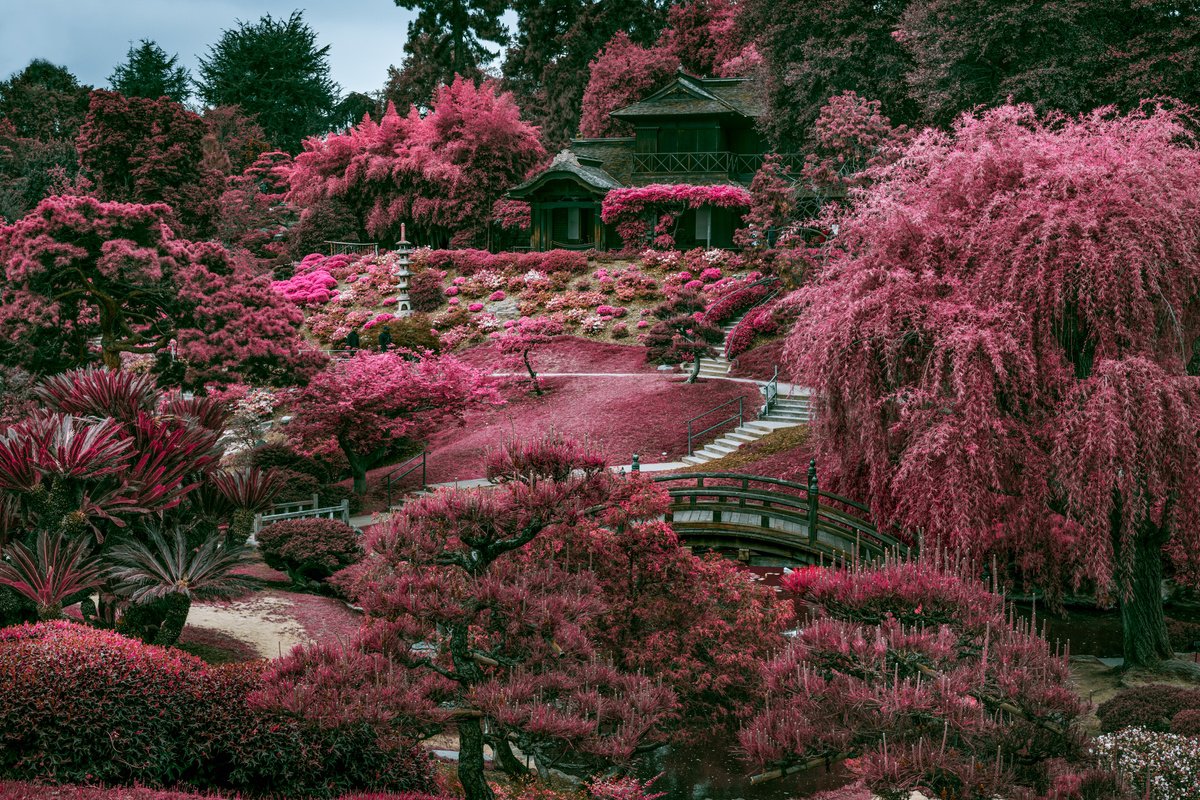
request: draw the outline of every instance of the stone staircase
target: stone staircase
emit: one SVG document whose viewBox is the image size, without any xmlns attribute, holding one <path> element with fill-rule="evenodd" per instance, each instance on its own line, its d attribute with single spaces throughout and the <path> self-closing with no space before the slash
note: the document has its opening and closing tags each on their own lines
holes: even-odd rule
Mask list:
<svg viewBox="0 0 1200 800">
<path fill-rule="evenodd" d="M 730 454 L 742 446 L 758 439 L 776 430 L 807 423 L 810 419 L 809 397 L 805 394 L 792 397 L 779 397 L 770 413 L 759 419 L 746 422 L 699 450 L 681 459 L 685 463 L 693 465 L 702 465 Z"/>
<path fill-rule="evenodd" d="M 730 334 L 743 317 L 739 317 L 722 326 L 726 338 L 718 349 L 718 354 L 714 357 L 705 357 L 701 359 L 700 368 L 698 378 L 722 378 L 727 377 L 730 369 L 730 362 L 726 356 L 726 345 Z"/>
</svg>

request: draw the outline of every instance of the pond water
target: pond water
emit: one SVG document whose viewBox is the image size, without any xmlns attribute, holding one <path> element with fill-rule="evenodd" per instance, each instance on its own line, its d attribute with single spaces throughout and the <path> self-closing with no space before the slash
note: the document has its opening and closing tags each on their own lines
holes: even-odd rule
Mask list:
<svg viewBox="0 0 1200 800">
<path fill-rule="evenodd" d="M 648 779 L 662 773 L 652 790 L 666 792 L 666 800 L 787 800 L 844 785 L 849 780 L 844 769 L 835 768 L 831 771 L 819 768 L 751 786 L 749 777 L 755 770 L 736 757 L 736 740 L 725 736 L 692 742 L 685 748 L 664 748 L 651 756 L 640 768 L 639 777 Z"/>
</svg>

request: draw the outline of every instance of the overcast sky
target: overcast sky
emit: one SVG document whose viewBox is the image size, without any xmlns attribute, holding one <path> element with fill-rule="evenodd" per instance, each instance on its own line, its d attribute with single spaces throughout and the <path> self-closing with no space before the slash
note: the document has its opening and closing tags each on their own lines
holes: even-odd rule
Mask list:
<svg viewBox="0 0 1200 800">
<path fill-rule="evenodd" d="M 114 67 L 124 60 L 130 44 L 144 38 L 153 40 L 169 54 L 179 54 L 180 62 L 196 75 L 197 60 L 220 36 L 222 31 L 235 26 L 237 20 L 254 21 L 266 14 L 285 18 L 294 10 L 303 9 L 305 22 L 316 31 L 319 45 L 330 45 L 329 59 L 332 77 L 345 91 L 376 91 L 385 84 L 387 66 L 402 62 L 407 24 L 413 14 L 387 0 L 0 0 L 0 80 L 21 69 L 36 56 L 68 67 L 82 83 L 104 87 Z"/>
</svg>

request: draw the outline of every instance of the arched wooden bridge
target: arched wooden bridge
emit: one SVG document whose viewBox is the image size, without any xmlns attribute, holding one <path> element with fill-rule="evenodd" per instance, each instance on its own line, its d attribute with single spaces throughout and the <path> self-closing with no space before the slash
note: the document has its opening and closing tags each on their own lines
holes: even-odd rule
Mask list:
<svg viewBox="0 0 1200 800">
<path fill-rule="evenodd" d="M 769 477 L 729 473 L 688 473 L 647 476 L 668 489 L 672 502 L 667 518 L 686 545 L 735 555 L 743 561 L 802 564 L 846 560 L 874 560 L 890 552 L 907 553 L 909 548 L 897 539 L 877 531 L 866 506 L 847 498 L 818 489 L 814 464 L 810 465 L 808 485 Z"/>
</svg>

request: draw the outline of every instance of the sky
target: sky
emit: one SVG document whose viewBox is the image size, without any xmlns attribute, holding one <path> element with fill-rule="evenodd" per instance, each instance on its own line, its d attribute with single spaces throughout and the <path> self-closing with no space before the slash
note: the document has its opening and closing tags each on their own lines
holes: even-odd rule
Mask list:
<svg viewBox="0 0 1200 800">
<path fill-rule="evenodd" d="M 124 61 L 130 45 L 144 38 L 153 40 L 170 55 L 179 54 L 180 62 L 196 76 L 197 56 L 204 55 L 225 29 L 235 27 L 238 20 L 255 21 L 265 14 L 286 18 L 294 10 L 303 10 L 305 22 L 316 31 L 318 45 L 330 45 L 329 58 L 332 79 L 345 91 L 373 92 L 383 87 L 389 65 L 402 63 L 407 25 L 414 13 L 396 6 L 393 0 L 131 0 L 0 0 L 0 79 L 7 78 L 38 56 L 67 67 L 81 82 L 102 88 L 116 65 Z"/>
</svg>

